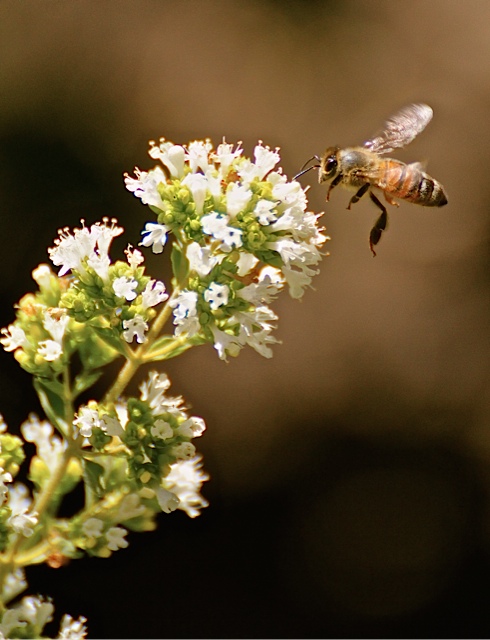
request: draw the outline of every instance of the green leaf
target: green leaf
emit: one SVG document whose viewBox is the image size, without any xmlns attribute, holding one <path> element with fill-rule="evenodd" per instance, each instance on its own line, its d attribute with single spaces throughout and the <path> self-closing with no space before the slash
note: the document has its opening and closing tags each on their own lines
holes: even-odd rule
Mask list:
<svg viewBox="0 0 490 640">
<path fill-rule="evenodd" d="M 96 327 L 91 327 L 92 330 L 87 332 L 83 337 L 83 341 L 79 342 L 78 349 L 79 353 L 84 369 L 89 370 L 98 368 L 111 362 L 120 355 L 119 351 L 114 349 L 111 343 L 109 345 L 107 340 L 103 340 L 97 333 Z M 105 331 L 113 332 L 114 331 L 105 327 Z"/>
<path fill-rule="evenodd" d="M 90 460 L 85 459 L 83 460 L 84 474 L 88 485 L 92 492 L 99 498 L 103 496 L 105 492 L 104 472 L 105 473 L 104 467 Z"/>
<path fill-rule="evenodd" d="M 101 370 L 88 372 L 86 371 L 81 372 L 75 379 L 73 386 L 74 395 L 77 396 L 84 391 L 89 388 L 93 386 L 101 376 L 103 372 Z"/>
<path fill-rule="evenodd" d="M 65 405 L 64 388 L 62 384 L 55 380 L 44 379 L 40 378 L 34 378 L 33 384 L 40 401 L 42 407 L 49 421 L 63 433 L 68 433 L 67 424 L 65 420 Z"/>
<path fill-rule="evenodd" d="M 186 257 L 183 248 L 174 243 L 172 248 L 171 257 L 172 268 L 175 279 L 178 285 L 180 285 L 185 282 L 189 274 L 189 262 Z"/>
<path fill-rule="evenodd" d="M 109 328 L 101 327 L 94 326 L 93 329 L 103 341 L 117 351 L 120 355 L 126 355 L 126 345 L 122 341 L 120 337 L 114 330 Z"/>
<path fill-rule="evenodd" d="M 181 354 L 190 348 L 207 342 L 206 338 L 196 335 L 191 338 L 188 338 L 183 344 L 179 340 L 172 336 L 163 336 L 154 342 L 152 346 L 148 351 L 145 357 L 145 362 L 153 362 L 167 360 L 177 356 Z"/>
</svg>

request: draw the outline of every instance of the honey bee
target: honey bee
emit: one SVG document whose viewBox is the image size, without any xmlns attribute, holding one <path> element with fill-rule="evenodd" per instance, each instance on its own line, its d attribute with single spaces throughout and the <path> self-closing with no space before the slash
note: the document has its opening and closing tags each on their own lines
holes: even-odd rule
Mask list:
<svg viewBox="0 0 490 640">
<path fill-rule="evenodd" d="M 299 173 L 295 178 L 314 168 L 318 168 L 319 183 L 330 181 L 326 197 L 327 202 L 333 188 L 340 184 L 345 187 L 356 191 L 349 201 L 348 209 L 367 193 L 381 212 L 370 233 L 369 244 L 372 254 L 376 256 L 374 246 L 378 244 L 388 222 L 387 209 L 372 191 L 373 187 L 382 191 L 387 202 L 392 205 L 399 206 L 393 197 L 424 206 L 439 207 L 446 205 L 448 201 L 443 186 L 436 180 L 427 174 L 420 163 L 416 162 L 409 164 L 390 158 L 381 158 L 380 156 L 393 150 L 407 145 L 419 134 L 423 131 L 434 115 L 430 106 L 423 104 L 411 104 L 398 112 L 387 121 L 382 131 L 361 146 L 347 148 L 329 147 L 321 157 L 314 156 L 306 164 L 315 158 L 318 163 Z"/>
</svg>

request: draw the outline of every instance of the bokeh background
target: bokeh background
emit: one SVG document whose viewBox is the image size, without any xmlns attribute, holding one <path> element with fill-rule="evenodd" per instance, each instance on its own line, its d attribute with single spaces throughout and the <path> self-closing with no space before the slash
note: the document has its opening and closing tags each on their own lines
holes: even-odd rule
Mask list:
<svg viewBox="0 0 490 640">
<path fill-rule="evenodd" d="M 161 517 L 157 532 L 130 535 L 130 547 L 107 560 L 81 560 L 57 570 L 37 566 L 29 572 L 31 591 L 52 595 L 59 612 L 88 616 L 90 638 L 149 637 L 488 637 L 490 630 L 489 217 L 490 107 L 490 4 L 484 0 L 414 0 L 407 2 L 356 0 L 207 0 L 0 0 L 0 95 L 1 327 L 13 320 L 12 305 L 33 286 L 30 273 L 46 256 L 59 227 L 116 215 L 127 231 L 115 252 L 137 239 L 149 213 L 123 186 L 123 172 L 155 165 L 147 155 L 148 141 L 163 136 L 177 143 L 209 137 L 215 142 L 241 140 L 248 155 L 258 140 L 281 148 L 283 170 L 294 176 L 306 159 L 332 145 L 357 145 L 374 133 L 388 116 L 409 102 L 425 101 L 436 115 L 424 134 L 396 156 L 405 161 L 429 161 L 428 170 L 447 187 L 449 206 L 430 210 L 405 203 L 390 212 L 390 225 L 373 260 L 366 241 L 377 211 L 367 199 L 346 212 L 349 193 L 336 189 L 328 205 L 313 172 L 304 176 L 313 210 L 325 210 L 324 223 L 332 239 L 319 275 L 301 303 L 284 298 L 275 303 L 280 322 L 272 361 L 246 351 L 226 366 L 207 345 L 168 363 L 174 394 L 182 394 L 209 426 L 199 445 L 212 478 L 203 490 L 212 505 L 194 522 L 181 513 Z M 0 352 L 0 410 L 13 430 L 37 407 L 29 376 L 19 369 L 10 354 Z M 150 258 L 152 274 L 164 278 L 169 267 Z"/>
</svg>

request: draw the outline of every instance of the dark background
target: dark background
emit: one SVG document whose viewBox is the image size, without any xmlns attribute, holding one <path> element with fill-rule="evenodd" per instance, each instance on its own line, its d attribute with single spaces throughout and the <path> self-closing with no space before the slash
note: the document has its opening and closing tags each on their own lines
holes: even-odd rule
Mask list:
<svg viewBox="0 0 490 640">
<path fill-rule="evenodd" d="M 409 102 L 424 101 L 434 108 L 435 118 L 421 137 L 396 156 L 405 161 L 429 161 L 428 171 L 446 186 L 450 205 L 437 210 L 405 204 L 391 211 L 390 225 L 373 260 L 366 239 L 377 212 L 368 200 L 346 211 L 349 193 L 336 189 L 328 205 L 313 173 L 305 175 L 312 210 L 325 210 L 324 223 L 332 239 L 320 273 L 300 304 L 284 296 L 274 305 L 280 319 L 274 358 L 267 361 L 250 350 L 225 365 L 207 345 L 168 363 L 174 394 L 184 394 L 195 415 L 204 416 L 209 429 L 198 444 L 212 479 L 203 489 L 211 504 L 196 521 L 180 513 L 160 517 L 157 532 L 129 535 L 131 545 L 108 560 L 84 559 L 57 570 L 36 566 L 29 571 L 30 593 L 52 594 L 58 613 L 88 616 L 90 637 L 488 637 L 490 633 L 489 496 L 490 491 L 489 326 L 490 5 L 486 0 L 340 1 L 254 1 L 4 0 L 0 2 L 0 95 L 1 327 L 13 320 L 13 304 L 33 286 L 30 273 L 46 256 L 59 227 L 116 216 L 127 231 L 115 244 L 116 256 L 129 241 L 135 245 L 149 213 L 123 186 L 122 173 L 155 165 L 146 154 L 148 140 L 163 136 L 177 143 L 209 137 L 215 142 L 241 140 L 248 155 L 258 139 L 282 149 L 282 166 L 292 176 L 307 158 L 329 146 L 358 144 L 374 133 L 388 116 Z M 0 353 L 0 409 L 13 431 L 37 407 L 30 379 L 7 352 Z M 160 260 L 149 260 L 152 275 L 165 278 L 169 268 Z"/>
</svg>

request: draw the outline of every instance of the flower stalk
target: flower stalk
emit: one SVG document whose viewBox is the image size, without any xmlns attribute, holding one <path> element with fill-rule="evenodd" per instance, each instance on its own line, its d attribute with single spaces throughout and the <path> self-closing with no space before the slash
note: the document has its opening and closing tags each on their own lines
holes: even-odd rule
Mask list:
<svg viewBox="0 0 490 640">
<path fill-rule="evenodd" d="M 130 386 L 139 367 L 162 362 L 195 346 L 211 344 L 222 361 L 236 356 L 248 345 L 264 357 L 271 358 L 277 316 L 269 306 L 284 288 L 295 299 L 301 298 L 317 272 L 326 238 L 318 224 L 319 215 L 308 211 L 306 193 L 295 180 L 289 181 L 278 167 L 279 153 L 260 143 L 255 147 L 253 160 L 243 156 L 242 148 L 224 142 L 215 149 L 209 140 L 190 142 L 186 147 L 162 140 L 151 143 L 149 155 L 159 163 L 152 169 L 125 176 L 126 186 L 155 216 L 143 228 L 140 246 L 170 257 L 173 274 L 170 295 L 164 283 L 147 275 L 141 251 L 128 244 L 125 260 L 110 260 L 110 242 L 124 231 L 114 219 L 60 231 L 48 253 L 57 273 L 44 263 L 32 272 L 38 289 L 19 300 L 15 322 L 1 331 L 0 342 L 32 376 L 46 419 L 31 414 L 21 427 L 22 439 L 8 433 L 6 425 L 0 423 L 0 637 L 41 637 L 44 624 L 52 617 L 53 606 L 41 598 L 26 597 L 13 607 L 6 606 L 27 587 L 23 567 L 44 561 L 56 567 L 87 554 L 104 558 L 128 546 L 127 532 L 153 530 L 157 514 L 182 510 L 194 519 L 207 504 L 200 487 L 208 479 L 192 441 L 206 430 L 203 419 L 189 414 L 181 397 L 168 395 L 170 381 L 163 372 L 153 369 L 134 396 Z M 85 505 L 74 515 L 66 519 L 59 514 L 60 503 L 81 483 L 85 490 Z M 109 389 L 97 401 L 95 385 L 108 365 L 122 357 L 121 369 Z M 85 620 L 63 617 L 59 637 L 85 638 Z M 37 452 L 29 461 L 28 486 L 14 479 L 24 461 L 23 440 L 34 444 Z M 81 404 L 77 398 L 92 389 L 94 398 Z"/>
</svg>

